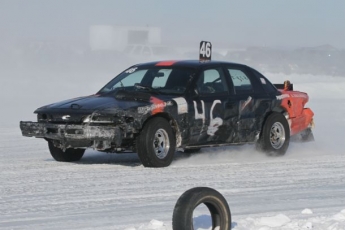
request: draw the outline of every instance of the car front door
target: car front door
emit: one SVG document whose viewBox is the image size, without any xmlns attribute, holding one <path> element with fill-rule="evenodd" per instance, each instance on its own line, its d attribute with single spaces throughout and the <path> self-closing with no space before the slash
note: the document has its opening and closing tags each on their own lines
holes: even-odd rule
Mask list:
<svg viewBox="0 0 345 230">
<path fill-rule="evenodd" d="M 188 101 L 189 107 L 190 132 L 190 136 L 189 145 L 192 146 L 196 145 L 200 146 L 204 145 L 221 144 L 229 142 L 237 131 L 233 128 L 237 121 L 237 107 L 238 109 L 237 101 L 230 100 L 229 85 L 224 70 L 220 65 L 215 67 L 211 67 L 201 70 L 193 87 L 193 91 L 194 95 Z"/>
</svg>

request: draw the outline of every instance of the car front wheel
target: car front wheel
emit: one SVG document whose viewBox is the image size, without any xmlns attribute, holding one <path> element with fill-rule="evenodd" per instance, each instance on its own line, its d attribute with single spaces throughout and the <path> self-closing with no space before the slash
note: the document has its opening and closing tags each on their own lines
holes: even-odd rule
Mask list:
<svg viewBox="0 0 345 230">
<path fill-rule="evenodd" d="M 159 117 L 150 120 L 146 123 L 142 131 L 137 139 L 137 152 L 140 159 L 142 163 L 145 167 L 165 167 L 170 165 L 172 161 L 175 152 L 176 144 L 175 137 L 172 129 L 170 125 L 166 119 Z"/>
<path fill-rule="evenodd" d="M 52 156 L 56 161 L 65 162 L 69 162 L 78 161 L 83 157 L 85 150 L 86 149 L 77 149 L 69 148 L 64 151 L 63 150 L 59 148 L 54 146 L 54 144 L 50 141 L 48 141 L 48 144 L 50 152 Z"/>
</svg>

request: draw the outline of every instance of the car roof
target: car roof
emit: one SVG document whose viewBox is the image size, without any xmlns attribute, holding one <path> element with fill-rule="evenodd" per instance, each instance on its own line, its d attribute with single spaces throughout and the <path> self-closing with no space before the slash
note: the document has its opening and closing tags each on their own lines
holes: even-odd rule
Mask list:
<svg viewBox="0 0 345 230">
<path fill-rule="evenodd" d="M 170 60 L 166 61 L 160 61 L 144 63 L 138 64 L 134 66 L 143 67 L 147 67 L 158 66 L 167 67 L 171 66 L 178 67 L 190 67 L 197 68 L 205 66 L 210 66 L 220 64 L 230 64 L 234 65 L 247 66 L 242 64 L 229 62 L 221 61 L 213 61 L 215 60 L 209 61 L 189 60 Z"/>
</svg>

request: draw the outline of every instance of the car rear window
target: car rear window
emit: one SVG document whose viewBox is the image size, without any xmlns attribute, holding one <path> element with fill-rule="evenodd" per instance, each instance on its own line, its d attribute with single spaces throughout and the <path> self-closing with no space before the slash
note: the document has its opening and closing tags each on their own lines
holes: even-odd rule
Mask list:
<svg viewBox="0 0 345 230">
<path fill-rule="evenodd" d="M 264 89 L 267 93 L 272 93 L 277 91 L 276 87 L 269 81 L 268 81 L 266 77 L 265 77 L 260 73 L 254 69 L 252 69 L 252 71 L 257 78 L 260 79 L 261 84 Z"/>
</svg>

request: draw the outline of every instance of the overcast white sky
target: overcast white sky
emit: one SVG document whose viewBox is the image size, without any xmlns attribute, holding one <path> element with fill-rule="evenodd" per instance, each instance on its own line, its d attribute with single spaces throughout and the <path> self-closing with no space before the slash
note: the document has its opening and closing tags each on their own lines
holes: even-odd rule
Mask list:
<svg viewBox="0 0 345 230">
<path fill-rule="evenodd" d="M 158 0 L 0 0 L 0 39 L 4 41 L 33 39 L 34 40 L 79 40 L 86 43 L 88 39 L 89 27 L 91 25 L 153 26 L 161 27 L 163 43 L 197 43 L 201 40 L 209 40 L 226 46 L 239 45 L 251 45 L 285 47 L 311 46 L 329 44 L 339 48 L 345 48 L 345 0 L 326 0 L 322 1 L 316 0 L 249 0 L 245 1 L 219 0 L 214 1 L 192 0 L 176 0 L 172 1 Z"/>
</svg>

